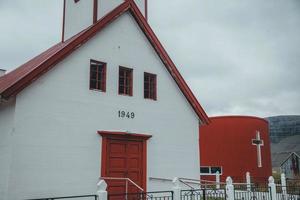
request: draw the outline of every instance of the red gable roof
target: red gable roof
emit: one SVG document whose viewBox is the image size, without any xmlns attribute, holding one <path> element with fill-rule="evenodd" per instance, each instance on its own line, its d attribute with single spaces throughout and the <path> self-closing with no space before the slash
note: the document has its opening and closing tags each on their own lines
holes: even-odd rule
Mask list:
<svg viewBox="0 0 300 200">
<path fill-rule="evenodd" d="M 96 23 L 90 27 L 81 32 L 64 42 L 59 43 L 55 45 L 41 54 L 7 74 L 1 77 L 0 78 L 0 92 L 1 98 L 8 99 L 15 95 L 54 66 L 63 59 L 74 51 L 113 21 L 125 12 L 129 11 L 135 19 L 139 26 L 142 30 L 159 56 L 162 61 L 184 95 L 187 99 L 202 122 L 208 123 L 209 119 L 205 112 L 182 77 L 160 42 L 138 8 L 134 1 L 126 1 L 120 5 Z"/>
</svg>

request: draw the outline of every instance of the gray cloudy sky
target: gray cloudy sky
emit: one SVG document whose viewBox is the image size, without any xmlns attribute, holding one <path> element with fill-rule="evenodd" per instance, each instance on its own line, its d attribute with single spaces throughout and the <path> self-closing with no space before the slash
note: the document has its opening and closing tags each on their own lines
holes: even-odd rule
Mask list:
<svg viewBox="0 0 300 200">
<path fill-rule="evenodd" d="M 164 0 L 149 0 L 149 22 L 204 108 L 209 116 L 220 115 L 254 115 L 262 117 L 287 114 L 300 114 L 300 0 Z M 11 70 L 48 48 L 52 45 L 60 41 L 62 20 L 62 0 L 0 0 L 0 68 Z"/>
</svg>

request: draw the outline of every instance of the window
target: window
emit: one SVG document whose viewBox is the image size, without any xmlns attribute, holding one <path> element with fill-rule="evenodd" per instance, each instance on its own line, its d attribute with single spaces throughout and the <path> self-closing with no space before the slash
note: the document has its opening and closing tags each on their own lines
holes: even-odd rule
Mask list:
<svg viewBox="0 0 300 200">
<path fill-rule="evenodd" d="M 218 172 L 219 172 L 221 176 L 222 172 L 222 167 L 216 166 L 201 166 L 200 169 L 200 174 L 203 175 L 214 175 Z"/>
<path fill-rule="evenodd" d="M 133 78 L 132 79 L 133 70 L 129 68 L 121 67 L 119 67 L 119 94 L 125 95 L 132 96 L 132 92 Z"/>
<path fill-rule="evenodd" d="M 93 60 L 91 60 L 90 63 L 90 89 L 95 90 L 97 90 L 105 92 L 106 90 L 106 63 L 101 62 Z"/>
<path fill-rule="evenodd" d="M 209 174 L 210 172 L 210 168 L 208 167 L 200 167 L 200 173 L 203 174 Z"/>
<path fill-rule="evenodd" d="M 212 174 L 216 174 L 218 171 L 221 175 L 221 167 L 211 167 L 211 172 Z"/>
<path fill-rule="evenodd" d="M 157 85 L 156 81 L 157 79 L 155 74 L 146 73 L 145 71 L 144 76 L 144 97 L 145 99 L 149 99 L 156 100 L 157 98 L 157 88 L 156 90 Z"/>
</svg>

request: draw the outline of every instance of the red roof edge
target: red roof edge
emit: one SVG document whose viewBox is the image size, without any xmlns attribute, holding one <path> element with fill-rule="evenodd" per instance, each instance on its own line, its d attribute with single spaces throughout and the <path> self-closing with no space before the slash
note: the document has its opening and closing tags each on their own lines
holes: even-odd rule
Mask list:
<svg viewBox="0 0 300 200">
<path fill-rule="evenodd" d="M 264 122 L 265 123 L 269 123 L 266 119 L 259 117 L 255 116 L 241 115 L 226 115 L 222 116 L 214 116 L 210 117 L 210 120 L 213 121 L 219 119 L 236 119 L 234 118 L 239 119 L 246 119 L 259 120 Z"/>
<path fill-rule="evenodd" d="M 62 43 L 57 44 L 43 53 L 11 72 L 5 75 L 0 78 L 0 92 L 1 98 L 8 99 L 13 96 L 17 95 L 20 91 L 26 87 L 32 82 L 51 69 L 59 62 L 69 55 L 83 44 L 86 42 L 114 20 L 125 12 L 129 10 L 157 53 L 167 69 L 198 116 L 203 123 L 208 124 L 210 121 L 204 110 L 188 86 L 164 48 L 140 11 L 134 1 L 126 1 L 120 5 L 96 23 L 85 30 L 74 36 L 70 39 Z"/>
<path fill-rule="evenodd" d="M 8 99 L 12 96 L 14 96 L 26 87 L 32 82 L 48 71 L 63 59 L 69 55 L 87 41 L 94 36 L 97 32 L 101 30 L 109 24 L 120 15 L 128 10 L 130 6 L 129 2 L 126 1 L 120 5 L 96 23 L 88 28 L 81 32 L 64 42 L 59 43 L 33 59 L 11 72 L 5 75 L 0 78 L 0 92 L 1 98 Z"/>
<path fill-rule="evenodd" d="M 172 76 L 183 93 L 203 123 L 207 124 L 210 122 L 209 118 L 192 92 L 178 70 L 166 51 L 162 45 L 152 29 L 138 8 L 134 1 L 131 1 L 130 4 L 131 4 L 131 8 L 130 10 L 138 23 L 140 27 L 144 32 L 164 64 L 169 72 Z"/>
</svg>

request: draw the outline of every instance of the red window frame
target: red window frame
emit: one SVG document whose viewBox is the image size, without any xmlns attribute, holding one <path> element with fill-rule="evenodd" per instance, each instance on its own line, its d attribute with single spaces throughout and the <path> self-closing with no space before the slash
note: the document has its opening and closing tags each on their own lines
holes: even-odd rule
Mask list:
<svg viewBox="0 0 300 200">
<path fill-rule="evenodd" d="M 89 86 L 90 90 L 95 90 L 99 91 L 106 92 L 106 63 L 90 59 L 90 73 Z M 92 82 L 95 82 L 95 88 L 93 85 L 92 87 Z M 94 69 L 92 68 L 96 66 L 96 68 Z M 98 70 L 101 69 L 102 67 L 102 70 Z"/>
<path fill-rule="evenodd" d="M 157 100 L 157 75 L 155 74 L 144 72 L 144 98 L 146 99 Z"/>
<path fill-rule="evenodd" d="M 119 81 L 118 88 L 118 94 L 120 95 L 133 96 L 133 69 L 120 66 L 119 67 L 119 76 L 118 83 Z"/>
</svg>

